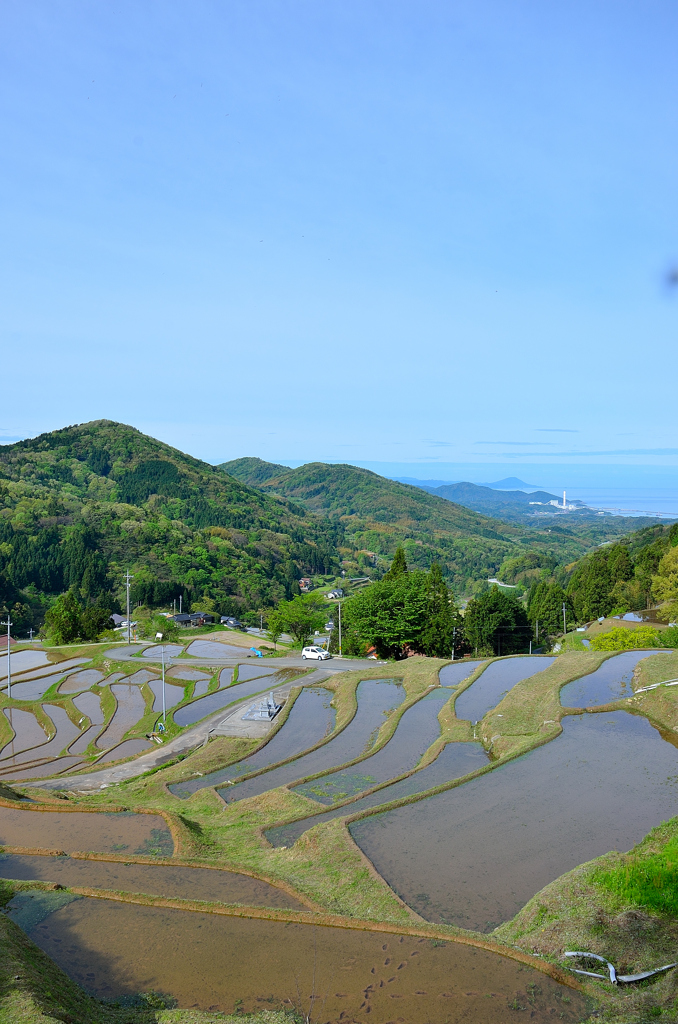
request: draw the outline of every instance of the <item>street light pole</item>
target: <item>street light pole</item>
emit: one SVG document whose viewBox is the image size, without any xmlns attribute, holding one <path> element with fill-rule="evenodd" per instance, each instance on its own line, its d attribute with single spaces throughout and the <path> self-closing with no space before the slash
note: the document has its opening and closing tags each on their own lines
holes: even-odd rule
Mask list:
<svg viewBox="0 0 678 1024">
<path fill-rule="evenodd" d="M 127 621 L 127 641 L 129 645 L 131 642 L 131 626 L 130 619 L 131 615 L 130 608 L 130 581 L 134 578 L 128 570 L 124 578 L 126 583 L 126 599 Z"/>
<path fill-rule="evenodd" d="M 338 609 L 339 613 L 338 618 L 338 638 L 339 656 L 342 657 L 342 638 L 341 615 L 341 600 L 338 603 Z"/>
<path fill-rule="evenodd" d="M 164 643 L 161 649 L 162 655 L 162 702 L 163 720 L 163 724 L 166 725 L 166 706 L 165 683 L 165 656 Z"/>
<path fill-rule="evenodd" d="M 10 631 L 12 624 L 10 617 L 9 611 L 7 612 L 8 617 L 6 622 L 1 623 L 7 626 L 7 668 L 8 690 L 8 698 L 11 699 L 11 659 L 10 648 L 11 636 Z"/>
</svg>

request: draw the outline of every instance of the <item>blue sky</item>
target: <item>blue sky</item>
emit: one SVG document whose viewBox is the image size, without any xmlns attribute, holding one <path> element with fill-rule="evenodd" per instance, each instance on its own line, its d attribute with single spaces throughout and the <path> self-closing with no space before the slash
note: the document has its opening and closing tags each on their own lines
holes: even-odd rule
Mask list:
<svg viewBox="0 0 678 1024">
<path fill-rule="evenodd" d="M 102 417 L 125 421 L 211 462 L 252 454 L 278 461 L 328 460 L 419 467 L 421 477 L 439 478 L 444 466 L 479 465 L 474 480 L 516 474 L 530 481 L 530 465 L 609 467 L 629 482 L 673 477 L 678 460 L 674 397 L 678 299 L 663 282 L 678 259 L 676 7 L 670 0 L 548 3 L 487 0 L 405 3 L 400 0 L 86 2 L 5 0 L 0 18 L 0 94 L 4 156 L 0 165 L 3 400 L 0 413 L 0 437 L 5 440 Z"/>
</svg>

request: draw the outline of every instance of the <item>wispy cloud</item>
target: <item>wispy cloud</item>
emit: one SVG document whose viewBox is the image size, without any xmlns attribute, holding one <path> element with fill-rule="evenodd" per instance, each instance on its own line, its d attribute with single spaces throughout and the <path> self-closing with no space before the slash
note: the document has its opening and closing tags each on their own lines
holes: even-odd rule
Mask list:
<svg viewBox="0 0 678 1024">
<path fill-rule="evenodd" d="M 576 429 L 562 428 L 535 428 L 535 432 L 565 433 L 577 433 L 580 431 Z"/>
<path fill-rule="evenodd" d="M 556 442 L 514 441 L 506 441 L 502 440 L 500 441 L 478 441 L 473 443 L 476 445 L 499 445 L 522 446 L 527 446 L 531 447 L 538 446 L 556 446 Z"/>
<path fill-rule="evenodd" d="M 678 448 L 656 448 L 654 449 L 631 449 L 595 451 L 575 450 L 554 452 L 550 452 L 548 456 L 581 458 L 611 456 L 678 456 Z M 493 455 L 510 458 L 536 456 L 544 456 L 543 452 L 536 452 L 523 451 L 515 452 L 492 453 Z"/>
</svg>

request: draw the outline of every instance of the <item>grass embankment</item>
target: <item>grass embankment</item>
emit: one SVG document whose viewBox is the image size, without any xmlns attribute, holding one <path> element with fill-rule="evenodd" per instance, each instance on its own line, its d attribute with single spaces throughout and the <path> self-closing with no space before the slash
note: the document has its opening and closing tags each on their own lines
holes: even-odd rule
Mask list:
<svg viewBox="0 0 678 1024">
<path fill-rule="evenodd" d="M 561 731 L 560 720 L 565 714 L 572 713 L 570 709 L 565 709 L 560 705 L 559 692 L 564 684 L 594 671 L 610 654 L 572 651 L 560 655 L 553 664 L 544 670 L 516 684 L 496 707 L 486 715 L 478 727 L 478 734 L 493 759 L 515 756 L 556 737 Z"/>
<path fill-rule="evenodd" d="M 640 693 L 619 705 L 627 704 L 628 709 L 643 715 L 662 732 L 663 737 L 674 745 L 678 745 L 678 685 L 669 687 L 660 686 L 645 693 Z M 642 660 L 637 667 L 634 679 L 634 689 L 638 689 L 668 680 L 678 679 L 678 652 L 656 654 Z"/>
<path fill-rule="evenodd" d="M 578 867 L 547 886 L 526 905 L 513 920 L 501 925 L 492 935 L 562 965 L 565 950 L 582 950 L 596 953 L 611 961 L 619 973 L 634 973 L 659 967 L 678 958 L 678 817 L 656 828 L 628 854 L 610 853 Z M 638 985 L 614 987 L 605 981 L 584 981 L 585 988 L 604 1004 L 606 1020 L 645 1021 L 656 1017 L 668 1021 L 678 1020 L 678 969 Z M 582 963 L 583 968 L 598 971 L 597 967 Z"/>
</svg>

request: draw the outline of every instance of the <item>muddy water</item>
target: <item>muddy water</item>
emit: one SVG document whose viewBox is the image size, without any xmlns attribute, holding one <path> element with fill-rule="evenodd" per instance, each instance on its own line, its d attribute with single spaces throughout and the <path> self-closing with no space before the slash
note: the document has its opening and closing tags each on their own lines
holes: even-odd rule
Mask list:
<svg viewBox="0 0 678 1024">
<path fill-rule="evenodd" d="M 332 731 L 335 721 L 335 711 L 330 705 L 332 693 L 324 688 L 303 689 L 297 698 L 284 725 L 264 747 L 239 762 L 196 779 L 168 786 L 174 795 L 186 798 L 199 789 L 219 784 L 285 759 L 313 746 Z"/>
<path fill-rule="evenodd" d="M 306 831 L 315 825 L 345 815 L 353 815 L 369 808 L 376 807 L 385 803 L 428 790 L 451 780 L 466 775 L 487 764 L 488 758 L 482 746 L 474 743 L 451 743 L 446 746 L 433 763 L 409 777 L 350 803 L 326 812 L 310 816 L 302 820 L 265 832 L 266 838 L 274 847 L 291 846 Z"/>
<path fill-rule="evenodd" d="M 114 853 L 127 851 L 142 856 L 172 856 L 173 844 L 170 833 L 163 818 L 157 815 L 128 813 L 42 812 L 0 807 L 0 845 L 59 850 L 71 853 L 78 851 L 83 852 Z"/>
<path fill-rule="evenodd" d="M 197 722 L 205 717 L 218 711 L 232 703 L 247 697 L 275 688 L 287 680 L 287 675 L 283 672 L 262 679 L 256 678 L 209 694 L 178 710 L 174 715 L 174 721 L 181 727 Z"/>
<path fill-rule="evenodd" d="M 440 686 L 454 687 L 467 678 L 483 663 L 481 659 L 473 661 L 457 661 L 442 668 L 439 673 Z"/>
<path fill-rule="evenodd" d="M 2 710 L 15 734 L 14 738 L 1 750 L 0 767 L 15 763 L 15 757 L 18 753 L 47 742 L 47 736 L 33 713 L 9 707 Z"/>
<path fill-rule="evenodd" d="M 413 1024 L 455 1024 L 462 1021 L 477 1024 L 505 1024 L 518 1006 L 529 1012 L 521 1014 L 537 1024 L 555 1019 L 573 1022 L 583 1018 L 585 1005 L 581 996 L 533 970 L 486 951 L 449 943 L 435 947 L 430 940 L 278 922 L 244 919 L 81 898 L 40 919 L 40 914 L 26 914 L 28 935 L 76 981 L 101 998 L 152 990 L 174 995 L 180 1007 L 207 1010 L 255 1012 L 263 1008 L 295 1007 L 316 1022 L 368 1020 L 374 1024 L 403 1021 Z M 9 914 L 21 921 L 21 905 L 28 902 L 24 894 L 18 894 L 18 914 L 11 904 Z"/>
<path fill-rule="evenodd" d="M 478 722 L 492 708 L 496 706 L 509 690 L 519 682 L 549 667 L 556 659 L 542 656 L 515 657 L 490 664 L 476 681 L 458 697 L 455 703 L 455 711 L 457 718 Z"/>
<path fill-rule="evenodd" d="M 440 735 L 440 724 L 437 717 L 445 701 L 450 699 L 450 689 L 437 688 L 426 695 L 404 713 L 391 740 L 375 754 L 351 768 L 341 770 L 301 785 L 294 790 L 326 805 L 349 798 L 373 786 L 402 774 L 414 768 L 424 753 Z"/>
<path fill-rule="evenodd" d="M 353 837 L 389 883 L 422 917 L 484 931 L 510 918 L 546 884 L 577 865 L 614 849 L 626 851 L 653 827 L 676 813 L 678 794 L 678 750 L 661 738 L 645 719 L 622 712 L 567 716 L 562 723 L 564 731 L 559 738 L 476 780 L 423 801 L 359 821 L 349 827 Z"/>
<path fill-rule="evenodd" d="M 91 887 L 174 898 L 304 910 L 304 905 L 282 890 L 263 881 L 233 872 L 199 868 L 113 863 L 58 857 L 0 854 L 0 877 L 9 879 L 50 881 L 66 886 Z"/>
<path fill-rule="evenodd" d="M 400 684 L 389 680 L 364 680 L 359 683 L 357 690 L 358 707 L 354 718 L 338 735 L 322 746 L 286 765 L 274 769 L 248 781 L 218 790 L 219 794 L 227 802 L 246 798 L 326 769 L 333 768 L 366 752 L 373 745 L 378 730 L 385 720 L 385 715 L 403 701 L 406 693 Z"/>
<path fill-rule="evenodd" d="M 117 706 L 110 724 L 97 742 L 97 746 L 101 749 L 105 749 L 119 743 L 126 732 L 143 717 L 145 710 L 144 698 L 138 686 L 127 684 L 114 684 L 110 687 L 117 701 Z"/>
<path fill-rule="evenodd" d="M 659 652 L 647 651 L 633 651 L 619 654 L 607 660 L 595 671 L 563 686 L 560 692 L 560 700 L 563 707 L 591 707 L 608 703 L 618 699 L 633 696 L 632 682 L 635 668 L 641 660 Z"/>
</svg>

